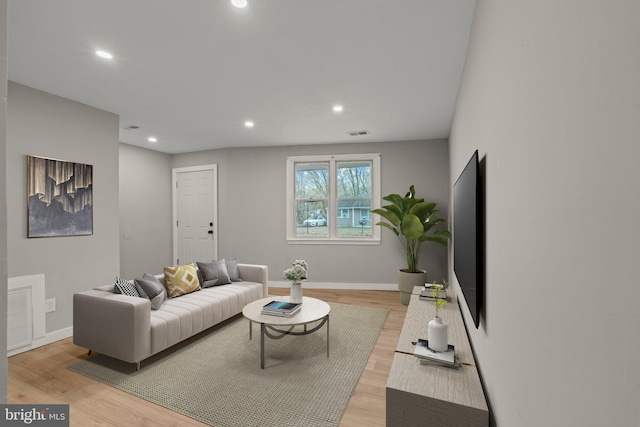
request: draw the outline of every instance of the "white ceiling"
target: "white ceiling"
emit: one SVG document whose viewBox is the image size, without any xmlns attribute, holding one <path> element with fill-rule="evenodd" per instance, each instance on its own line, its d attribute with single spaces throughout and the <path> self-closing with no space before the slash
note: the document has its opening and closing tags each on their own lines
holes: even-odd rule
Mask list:
<svg viewBox="0 0 640 427">
<path fill-rule="evenodd" d="M 226 0 L 9 0 L 9 80 L 118 114 L 120 118 L 120 142 L 169 153 L 177 153 L 227 147 L 413 140 L 448 137 L 467 47 L 475 0 L 249 0 L 246 9 L 235 8 Z M 108 50 L 115 56 L 109 62 L 94 55 L 96 49 Z M 347 132 L 368 130 L 370 135 L 351 137 Z M 344 105 L 342 114 L 331 111 L 334 104 Z M 244 128 L 245 120 L 255 121 L 254 129 Z M 135 131 L 121 128 L 131 124 L 141 127 Z M 148 143 L 147 136 L 157 136 L 158 143 Z"/>
</svg>

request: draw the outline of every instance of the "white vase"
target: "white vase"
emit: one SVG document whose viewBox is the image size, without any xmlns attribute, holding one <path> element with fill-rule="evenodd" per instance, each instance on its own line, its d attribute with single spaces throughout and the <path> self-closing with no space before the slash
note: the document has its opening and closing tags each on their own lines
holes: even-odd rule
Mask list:
<svg viewBox="0 0 640 427">
<path fill-rule="evenodd" d="M 429 322 L 428 327 L 428 345 L 431 350 L 438 352 L 442 352 L 447 351 L 448 347 L 448 325 L 441 320 L 443 319 L 437 316 Z"/>
<path fill-rule="evenodd" d="M 290 297 L 290 302 L 295 303 L 302 303 L 302 286 L 300 282 L 292 282 L 291 286 Z"/>
</svg>

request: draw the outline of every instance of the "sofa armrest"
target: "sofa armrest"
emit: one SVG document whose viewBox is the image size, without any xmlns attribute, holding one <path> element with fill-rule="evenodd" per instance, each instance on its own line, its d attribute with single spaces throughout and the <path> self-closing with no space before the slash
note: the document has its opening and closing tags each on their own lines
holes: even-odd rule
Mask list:
<svg viewBox="0 0 640 427">
<path fill-rule="evenodd" d="M 74 294 L 73 299 L 73 342 L 77 345 L 131 363 L 137 363 L 150 355 L 151 340 L 150 335 L 150 319 L 151 301 L 145 298 L 138 298 L 96 290 L 91 290 Z"/>
<path fill-rule="evenodd" d="M 268 267 L 264 265 L 244 264 L 238 264 L 238 269 L 239 275 L 242 279 L 242 280 L 260 283 L 263 285 L 263 293 L 262 297 L 264 298 L 268 296 Z"/>
</svg>

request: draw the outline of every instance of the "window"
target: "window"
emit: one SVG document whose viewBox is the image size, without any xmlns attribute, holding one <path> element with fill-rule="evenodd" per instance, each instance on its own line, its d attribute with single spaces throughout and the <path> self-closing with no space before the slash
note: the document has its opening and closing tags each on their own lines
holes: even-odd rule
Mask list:
<svg viewBox="0 0 640 427">
<path fill-rule="evenodd" d="M 379 227 L 372 226 L 370 210 L 379 207 L 380 169 L 380 154 L 362 154 L 360 155 L 300 156 L 287 158 L 287 240 L 291 243 L 320 243 L 379 244 Z"/>
</svg>

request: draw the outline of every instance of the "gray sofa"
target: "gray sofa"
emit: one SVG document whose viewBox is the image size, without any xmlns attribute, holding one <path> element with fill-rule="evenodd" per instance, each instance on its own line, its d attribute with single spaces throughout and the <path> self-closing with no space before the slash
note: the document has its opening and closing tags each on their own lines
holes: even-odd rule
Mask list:
<svg viewBox="0 0 640 427">
<path fill-rule="evenodd" d="M 195 292 L 165 301 L 158 310 L 151 310 L 151 301 L 146 298 L 140 298 L 113 293 L 113 285 L 102 286 L 73 295 L 73 342 L 77 345 L 128 362 L 137 364 L 138 370 L 141 361 L 177 343 L 242 312 L 244 305 L 268 296 L 268 271 L 266 266 L 245 264 L 238 264 L 238 272 L 242 281 L 203 289 Z M 158 274 L 158 278 L 163 283 L 164 277 Z"/>
</svg>

